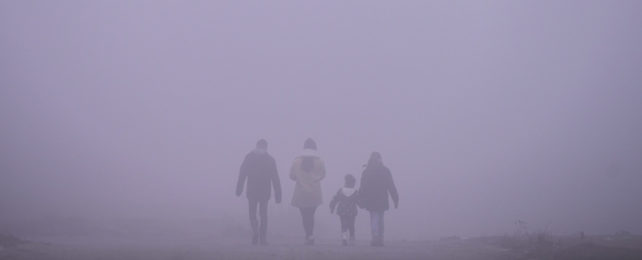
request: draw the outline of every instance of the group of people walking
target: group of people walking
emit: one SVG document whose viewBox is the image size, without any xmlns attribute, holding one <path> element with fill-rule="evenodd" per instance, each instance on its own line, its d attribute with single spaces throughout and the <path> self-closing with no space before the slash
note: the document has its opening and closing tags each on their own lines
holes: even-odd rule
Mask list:
<svg viewBox="0 0 642 260">
<path fill-rule="evenodd" d="M 358 207 L 367 210 L 370 214 L 372 238 L 371 246 L 383 246 L 384 220 L 384 212 L 389 209 L 389 196 L 397 209 L 399 198 L 390 170 L 383 164 L 381 155 L 377 152 L 373 152 L 370 157 L 361 176 L 360 186 L 357 190 L 357 179 L 351 174 L 346 174 L 344 186 L 339 189 L 330 203 L 330 211 L 340 216 L 342 245 L 353 245 L 355 240 L 355 220 L 358 213 Z M 275 203 L 280 203 L 282 197 L 280 180 L 275 160 L 267 151 L 268 143 L 262 139 L 256 143 L 256 148 L 247 154 L 240 168 L 236 191 L 237 197 L 242 194 L 245 186 L 249 209 L 249 215 L 252 232 L 252 245 L 267 245 L 267 203 L 271 197 L 271 193 L 273 188 Z M 291 203 L 295 207 L 299 208 L 302 220 L 306 245 L 313 245 L 315 240 L 314 235 L 314 215 L 316 210 L 322 203 L 321 181 L 326 177 L 325 163 L 317 153 L 317 146 L 315 141 L 309 138 L 304 143 L 302 153 L 293 160 L 289 176 L 295 183 L 295 187 Z"/>
</svg>

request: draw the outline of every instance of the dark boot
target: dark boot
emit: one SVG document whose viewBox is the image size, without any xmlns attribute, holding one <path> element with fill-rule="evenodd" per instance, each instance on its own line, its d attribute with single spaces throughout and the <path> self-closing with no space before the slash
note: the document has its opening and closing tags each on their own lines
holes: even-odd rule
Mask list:
<svg viewBox="0 0 642 260">
<path fill-rule="evenodd" d="M 257 245 L 259 241 L 259 237 L 257 233 L 254 233 L 252 237 L 252 245 Z"/>
<path fill-rule="evenodd" d="M 383 240 L 382 237 L 376 236 L 378 237 L 373 237 L 373 239 L 371 241 L 370 245 L 374 247 L 381 247 L 385 244 L 383 244 Z"/>
<path fill-rule="evenodd" d="M 382 237 L 378 237 L 376 241 L 375 242 L 375 247 L 382 247 L 384 246 L 383 239 Z"/>
<path fill-rule="evenodd" d="M 268 245 L 266 238 L 266 235 L 265 234 L 261 234 L 259 241 L 260 245 L 266 246 L 267 245 Z"/>
<path fill-rule="evenodd" d="M 305 241 L 305 245 L 314 245 L 314 236 L 310 235 L 311 236 L 307 236 Z"/>
<path fill-rule="evenodd" d="M 348 232 L 344 232 L 341 234 L 342 244 L 344 246 L 348 246 Z"/>
</svg>

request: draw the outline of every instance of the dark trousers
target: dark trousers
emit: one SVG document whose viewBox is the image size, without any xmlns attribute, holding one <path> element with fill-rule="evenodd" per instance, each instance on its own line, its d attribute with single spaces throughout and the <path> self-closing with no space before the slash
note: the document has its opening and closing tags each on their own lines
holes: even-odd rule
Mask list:
<svg viewBox="0 0 642 260">
<path fill-rule="evenodd" d="M 314 214 L 316 210 L 316 207 L 307 207 L 303 208 L 300 208 L 300 210 L 302 218 L 303 225 L 306 237 L 307 238 L 313 235 L 314 219 Z"/>
<path fill-rule="evenodd" d="M 356 216 L 348 216 L 340 215 L 341 229 L 342 233 L 349 232 L 350 238 L 353 239 L 355 238 L 355 222 Z"/>
<path fill-rule="evenodd" d="M 248 199 L 249 203 L 249 211 L 250 223 L 252 228 L 253 236 L 253 243 L 257 243 L 260 238 L 260 242 L 265 242 L 267 229 L 267 200 Z M 258 208 L 260 220 L 260 228 L 257 218 L 257 208 Z"/>
</svg>

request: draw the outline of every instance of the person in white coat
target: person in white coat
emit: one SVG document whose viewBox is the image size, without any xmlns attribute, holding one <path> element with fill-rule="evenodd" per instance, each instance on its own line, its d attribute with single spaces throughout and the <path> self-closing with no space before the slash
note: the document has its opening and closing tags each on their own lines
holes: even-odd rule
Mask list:
<svg viewBox="0 0 642 260">
<path fill-rule="evenodd" d="M 296 157 L 292 165 L 290 173 L 290 178 L 296 182 L 293 196 L 291 204 L 299 209 L 301 213 L 303 225 L 305 233 L 305 245 L 314 245 L 313 227 L 314 229 L 314 215 L 317 207 L 322 204 L 322 198 L 321 181 L 326 175 L 324 162 L 317 153 L 317 146 L 313 139 L 308 138 L 304 143 L 304 149 L 301 155 Z"/>
</svg>

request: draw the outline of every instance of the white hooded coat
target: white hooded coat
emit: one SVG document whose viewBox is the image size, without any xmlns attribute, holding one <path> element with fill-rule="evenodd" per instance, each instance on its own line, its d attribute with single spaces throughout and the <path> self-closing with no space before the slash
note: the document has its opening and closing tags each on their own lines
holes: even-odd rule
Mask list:
<svg viewBox="0 0 642 260">
<path fill-rule="evenodd" d="M 316 207 L 322 204 L 322 191 L 320 182 L 326 176 L 324 162 L 314 150 L 305 149 L 302 154 L 295 159 L 292 165 L 290 173 L 290 178 L 296 182 L 295 188 L 291 204 L 296 207 L 302 208 L 309 207 Z M 302 169 L 302 164 L 305 157 L 313 157 L 313 166 L 311 170 L 307 172 Z"/>
</svg>

